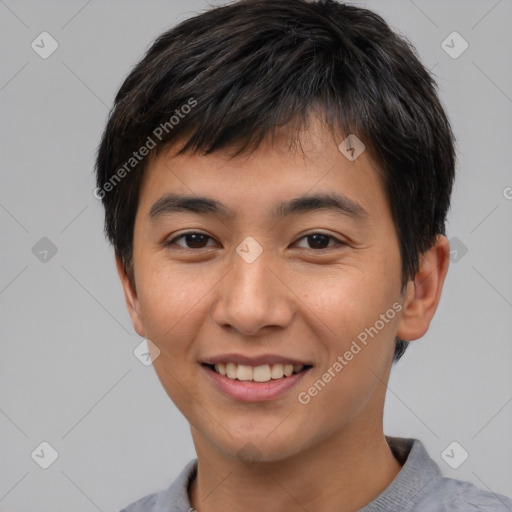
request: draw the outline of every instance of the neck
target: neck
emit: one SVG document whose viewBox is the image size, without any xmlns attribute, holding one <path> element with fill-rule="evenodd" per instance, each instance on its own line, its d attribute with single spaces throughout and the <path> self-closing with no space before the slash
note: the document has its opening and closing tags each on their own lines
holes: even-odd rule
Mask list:
<svg viewBox="0 0 512 512">
<path fill-rule="evenodd" d="M 334 434 L 308 450 L 279 461 L 248 463 L 224 456 L 216 450 L 206 449 L 207 444 L 203 443 L 196 431 L 194 437 L 198 458 L 197 476 L 189 490 L 191 505 L 199 512 L 234 512 L 242 510 L 265 510 L 269 512 L 283 512 L 313 510 L 355 512 L 369 503 L 388 487 L 402 468 L 392 454 L 381 428 L 372 432 L 352 428 Z"/>
</svg>

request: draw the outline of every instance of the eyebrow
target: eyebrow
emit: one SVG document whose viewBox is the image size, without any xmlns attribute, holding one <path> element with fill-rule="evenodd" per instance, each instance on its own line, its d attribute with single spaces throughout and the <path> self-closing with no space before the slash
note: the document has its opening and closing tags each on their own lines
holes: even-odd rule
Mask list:
<svg viewBox="0 0 512 512">
<path fill-rule="evenodd" d="M 302 214 L 313 211 L 326 210 L 340 213 L 358 221 L 364 221 L 368 219 L 368 214 L 362 206 L 345 195 L 337 193 L 317 193 L 299 197 L 280 203 L 270 213 L 272 217 L 283 218 L 291 215 Z M 235 217 L 235 213 L 225 205 L 213 199 L 206 197 L 191 196 L 168 194 L 157 200 L 152 206 L 149 212 L 150 219 L 156 219 L 167 214 L 186 211 L 200 214 L 211 215 L 231 219 Z"/>
</svg>

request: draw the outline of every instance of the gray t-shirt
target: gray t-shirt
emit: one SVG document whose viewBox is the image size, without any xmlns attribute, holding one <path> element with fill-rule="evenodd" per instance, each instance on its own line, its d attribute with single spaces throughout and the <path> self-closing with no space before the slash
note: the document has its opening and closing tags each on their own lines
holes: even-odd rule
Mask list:
<svg viewBox="0 0 512 512">
<path fill-rule="evenodd" d="M 468 482 L 443 477 L 439 467 L 430 457 L 420 440 L 390 437 L 386 439 L 395 457 L 403 467 L 389 486 L 373 501 L 364 507 L 358 512 L 471 512 L 475 511 L 498 512 L 512 512 L 512 500 L 502 495 L 480 489 Z M 197 468 L 197 459 L 193 459 L 184 468 L 173 483 L 166 489 L 147 496 L 131 504 L 119 512 L 193 512 L 188 495 L 188 489 L 196 474 Z"/>
</svg>

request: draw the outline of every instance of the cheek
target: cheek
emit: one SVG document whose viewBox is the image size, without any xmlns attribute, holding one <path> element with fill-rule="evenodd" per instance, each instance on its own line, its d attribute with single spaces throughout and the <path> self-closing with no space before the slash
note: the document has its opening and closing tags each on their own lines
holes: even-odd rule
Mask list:
<svg viewBox="0 0 512 512">
<path fill-rule="evenodd" d="M 382 282 L 377 284 L 372 280 L 363 280 L 355 286 L 346 286 L 344 298 L 340 300 L 337 315 L 329 320 L 336 335 L 329 347 L 330 359 L 330 366 L 341 357 L 342 371 L 346 385 L 359 391 L 364 382 L 374 382 L 376 377 L 373 373 L 381 375 L 385 372 L 395 345 L 395 335 L 398 323 L 400 306 L 399 295 L 395 289 L 394 283 L 381 278 Z"/>
<path fill-rule="evenodd" d="M 306 277 L 302 277 L 301 282 L 294 287 L 300 297 L 305 308 L 304 315 L 309 309 L 309 314 L 322 320 L 332 336 L 332 341 L 328 344 L 336 347 L 339 343 L 341 349 L 348 338 L 353 338 L 366 328 L 371 326 L 389 309 L 399 296 L 398 268 L 382 268 L 365 263 L 361 265 L 335 267 L 328 272 L 318 273 Z M 367 260 L 377 260 L 378 256 L 370 255 Z M 386 327 L 391 323 L 389 318 Z"/>
<path fill-rule="evenodd" d="M 139 293 L 141 315 L 147 337 L 157 346 L 160 352 L 158 356 L 153 362 L 153 367 L 164 389 L 169 397 L 182 412 L 189 411 L 191 406 L 190 396 L 199 396 L 198 382 L 193 376 L 199 355 L 193 342 L 196 338 L 203 322 L 199 320 L 202 304 L 201 299 L 209 288 L 192 276 L 175 271 L 171 272 L 161 272 L 155 271 L 146 275 Z"/>
<path fill-rule="evenodd" d="M 329 280 L 329 286 L 324 293 L 308 294 L 309 304 L 316 314 L 329 329 L 326 336 L 320 337 L 328 355 L 322 362 L 314 382 L 310 382 L 311 388 L 301 388 L 311 399 L 310 405 L 305 405 L 307 410 L 311 406 L 312 416 L 323 418 L 324 425 L 339 425 L 348 421 L 361 410 L 372 396 L 381 379 L 385 381 L 395 344 L 394 338 L 398 322 L 400 305 L 396 291 L 397 285 L 395 274 L 388 274 L 386 279 L 378 272 L 357 273 Z M 376 281 L 376 275 L 380 276 L 380 281 Z M 340 416 L 339 411 L 345 412 Z"/>
<path fill-rule="evenodd" d="M 325 435 L 352 422 L 358 415 L 363 425 L 366 412 L 371 415 L 378 413 L 381 383 L 387 380 L 386 376 L 391 360 L 394 344 L 391 322 L 379 332 L 367 331 L 354 325 L 339 327 L 345 329 L 345 335 L 332 341 L 329 347 L 329 359 L 316 374 L 314 379 L 308 382 L 308 387 L 302 387 L 298 391 L 303 393 L 298 398 L 308 418 L 316 418 L 316 425 L 321 425 Z M 364 343 L 359 340 L 364 339 Z"/>
<path fill-rule="evenodd" d="M 164 267 L 150 269 L 146 272 L 141 274 L 141 285 L 138 293 L 141 319 L 143 323 L 147 337 L 157 344 L 162 352 L 175 355 L 178 351 L 183 358 L 183 349 L 199 327 L 195 319 L 201 307 L 201 300 L 209 288 L 198 278 L 186 273 L 175 270 L 160 270 Z"/>
</svg>

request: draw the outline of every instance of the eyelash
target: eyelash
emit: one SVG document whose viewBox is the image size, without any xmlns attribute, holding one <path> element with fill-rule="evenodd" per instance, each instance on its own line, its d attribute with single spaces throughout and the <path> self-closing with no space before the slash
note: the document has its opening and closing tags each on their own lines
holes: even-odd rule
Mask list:
<svg viewBox="0 0 512 512">
<path fill-rule="evenodd" d="M 203 233 L 191 231 L 191 232 L 182 233 L 182 234 L 168 242 L 165 242 L 165 246 L 169 247 L 175 244 L 176 241 L 188 236 L 195 235 L 200 235 L 208 239 L 213 240 L 213 238 Z M 341 246 L 346 246 L 347 244 L 338 239 L 333 236 L 324 233 L 318 232 L 313 232 L 302 236 L 299 240 L 317 235 L 319 235 L 335 241 Z M 308 248 L 305 250 L 316 251 L 314 252 L 324 251 L 333 247 L 333 246 L 325 248 L 319 249 L 314 249 Z M 196 249 L 187 247 L 179 246 L 180 248 L 193 251 L 197 251 L 205 248 Z"/>
</svg>

